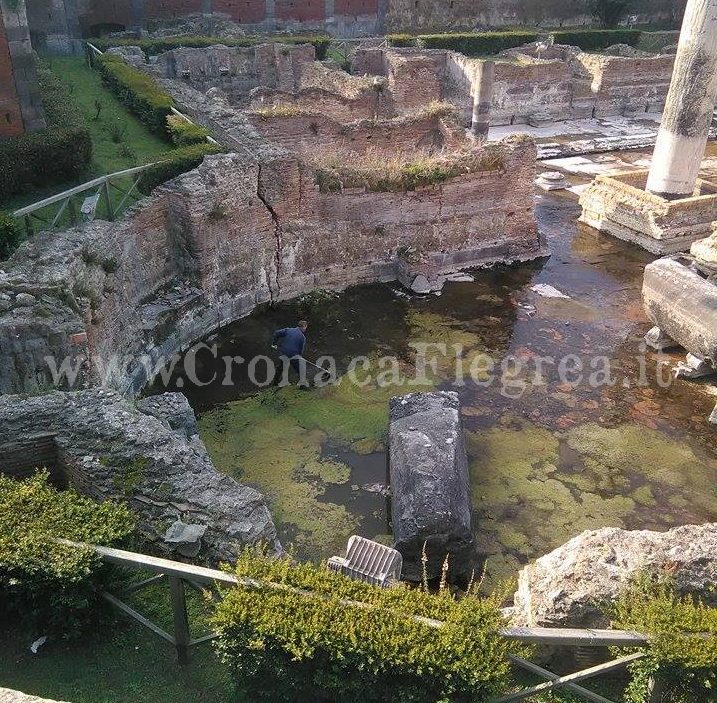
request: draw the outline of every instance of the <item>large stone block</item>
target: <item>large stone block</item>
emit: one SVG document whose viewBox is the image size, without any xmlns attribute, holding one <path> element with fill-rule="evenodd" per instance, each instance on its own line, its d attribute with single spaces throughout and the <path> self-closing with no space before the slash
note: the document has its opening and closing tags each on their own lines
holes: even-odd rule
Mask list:
<svg viewBox="0 0 717 703">
<path fill-rule="evenodd" d="M 571 627 L 600 628 L 609 626 L 609 619 L 604 611 L 605 605 L 614 601 L 633 578 L 643 573 L 670 575 L 680 593 L 698 595 L 714 603 L 717 583 L 717 522 L 699 526 L 691 525 L 679 527 L 666 532 L 630 531 L 614 528 L 585 532 L 520 571 L 513 618 L 514 625 L 534 627 Z"/>
<path fill-rule="evenodd" d="M 645 267 L 642 295 L 646 314 L 661 331 L 687 350 L 701 359 L 717 363 L 717 285 L 707 278 L 708 273 L 696 266 L 691 256 L 676 256 L 660 259 Z"/>
<path fill-rule="evenodd" d="M 471 509 L 468 471 L 458 394 L 454 392 L 419 393 L 390 399 L 390 458 L 391 512 L 395 545 L 404 557 L 404 579 L 421 581 L 424 544 L 427 558 L 426 571 L 429 579 L 440 577 L 444 559 L 448 556 L 451 576 L 459 576 L 470 572 L 473 567 L 473 538 L 471 528 Z"/>
</svg>

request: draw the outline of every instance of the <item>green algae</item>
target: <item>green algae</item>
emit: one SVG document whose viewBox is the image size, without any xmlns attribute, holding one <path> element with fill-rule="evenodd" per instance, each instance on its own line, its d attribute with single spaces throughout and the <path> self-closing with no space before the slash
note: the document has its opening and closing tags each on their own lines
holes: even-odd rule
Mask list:
<svg viewBox="0 0 717 703">
<path fill-rule="evenodd" d="M 267 496 L 276 522 L 291 538 L 297 553 L 302 556 L 316 558 L 342 553 L 348 538 L 361 524 L 361 516 L 352 514 L 344 505 L 321 500 L 328 485 L 346 485 L 351 477 L 351 470 L 346 464 L 321 458 L 322 447 L 328 441 L 366 455 L 376 451 L 385 444 L 388 425 L 388 401 L 396 389 L 380 388 L 373 383 L 359 386 L 345 378 L 338 384 L 303 392 L 294 387 L 269 390 L 203 413 L 199 419 L 200 432 L 213 460 L 219 469 L 258 489 Z"/>
<path fill-rule="evenodd" d="M 604 497 L 585 489 L 593 485 L 585 478 L 581 489 L 568 483 L 560 468 L 560 438 L 551 432 L 528 422 L 504 416 L 502 423 L 488 430 L 467 434 L 468 451 L 472 459 L 470 467 L 473 499 L 473 504 L 477 511 L 474 527 L 480 544 L 488 545 L 489 556 L 486 567 L 487 584 L 492 584 L 514 576 L 516 565 L 553 549 L 583 530 L 611 526 L 624 526 L 624 519 L 635 509 L 635 500 L 626 496 Z"/>
<path fill-rule="evenodd" d="M 566 436 L 569 446 L 584 455 L 586 464 L 597 474 L 616 476 L 641 476 L 659 490 L 680 494 L 693 505 L 706 512 L 706 516 L 717 517 L 717 472 L 713 465 L 701 459 L 688 444 L 671 439 L 657 430 L 625 423 L 614 428 L 606 428 L 593 423 L 573 428 Z M 622 489 L 625 485 L 620 482 L 617 487 Z"/>
</svg>

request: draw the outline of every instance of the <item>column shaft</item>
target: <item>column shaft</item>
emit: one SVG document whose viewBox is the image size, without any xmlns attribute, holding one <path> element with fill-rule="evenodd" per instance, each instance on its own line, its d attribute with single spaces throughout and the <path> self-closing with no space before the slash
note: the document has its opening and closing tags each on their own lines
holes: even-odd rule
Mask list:
<svg viewBox="0 0 717 703">
<path fill-rule="evenodd" d="M 490 117 L 493 95 L 494 72 L 495 66 L 494 62 L 490 61 L 481 61 L 478 65 L 474 76 L 473 87 L 473 109 L 471 127 L 471 134 L 475 137 L 487 137 L 490 125 Z"/>
<path fill-rule="evenodd" d="M 693 194 L 701 163 L 704 154 L 717 96 L 717 0 L 689 0 L 680 37 L 672 80 L 653 157 L 653 161 L 647 183 L 647 190 L 670 199 L 688 197 Z"/>
</svg>

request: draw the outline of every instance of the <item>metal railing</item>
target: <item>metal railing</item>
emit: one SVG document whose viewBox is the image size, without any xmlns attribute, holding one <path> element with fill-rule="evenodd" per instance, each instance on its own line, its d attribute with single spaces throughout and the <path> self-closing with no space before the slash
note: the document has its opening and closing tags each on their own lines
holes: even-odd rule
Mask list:
<svg viewBox="0 0 717 703">
<path fill-rule="evenodd" d="M 227 572 L 133 552 L 58 539 L 57 542 L 72 547 L 93 549 L 106 563 L 152 573 L 151 577 L 130 586 L 122 591 L 119 596 L 129 595 L 162 581 L 169 581 L 174 633 L 169 633 L 113 594 L 105 591 L 101 594 L 105 600 L 150 631 L 175 647 L 179 664 L 189 663 L 189 649 L 216 638 L 219 633 L 208 633 L 193 639 L 187 611 L 186 586 L 201 591 L 206 588 L 216 586 L 289 591 L 313 598 L 326 599 L 323 595 L 280 584 L 239 577 Z M 489 703 L 509 703 L 560 689 L 564 689 L 592 703 L 615 703 L 609 699 L 581 686 L 579 682 L 621 669 L 647 655 L 643 652 L 636 652 L 565 675 L 559 675 L 520 657 L 510 656 L 511 662 L 517 667 L 545 679 L 543 683 L 495 698 Z M 645 648 L 649 643 L 649 636 L 636 632 L 617 630 L 526 627 L 509 627 L 501 630 L 499 634 L 508 639 L 525 644 L 580 648 Z M 444 627 L 445 622 L 413 615 L 413 620 L 434 628 Z M 342 600 L 343 605 L 364 608 L 375 607 L 364 603 Z"/>
<path fill-rule="evenodd" d="M 113 221 L 130 205 L 138 199 L 136 192 L 143 172 L 156 164 L 156 162 L 102 176 L 17 210 L 13 214 L 16 219 L 23 222 L 26 236 L 30 237 L 35 233 L 38 223 L 42 230 L 51 230 L 60 227 L 74 226 L 82 222 L 90 221 L 101 215 L 103 219 Z M 78 203 L 78 196 L 85 194 L 89 191 L 94 191 L 91 195 L 83 197 L 82 202 Z M 118 200 L 113 200 L 113 190 L 117 193 Z"/>
</svg>

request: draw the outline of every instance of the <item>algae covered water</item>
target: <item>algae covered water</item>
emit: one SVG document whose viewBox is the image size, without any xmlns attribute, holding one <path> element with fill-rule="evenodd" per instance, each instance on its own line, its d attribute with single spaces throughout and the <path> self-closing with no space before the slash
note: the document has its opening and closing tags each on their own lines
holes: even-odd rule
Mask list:
<svg viewBox="0 0 717 703">
<path fill-rule="evenodd" d="M 486 558 L 489 582 L 512 576 L 520 566 L 585 530 L 611 526 L 633 529 L 664 529 L 680 524 L 717 520 L 717 430 L 705 420 L 715 404 L 708 387 L 681 381 L 665 385 L 677 356 L 663 358 L 644 350 L 641 339 L 650 326 L 642 311 L 640 296 L 643 266 L 652 258 L 643 251 L 577 224 L 578 205 L 566 196 L 552 195 L 539 198 L 538 217 L 554 256 L 538 263 L 471 272 L 473 280 L 448 282 L 440 296 L 408 297 L 398 287 L 377 285 L 351 289 L 341 294 L 316 294 L 260 312 L 218 332 L 209 341 L 224 355 L 246 358 L 269 353 L 271 330 L 306 318 L 310 321 L 308 357 L 334 356 L 339 376 L 344 376 L 354 357 L 365 357 L 376 374 L 358 384 L 345 382 L 305 391 L 292 387 L 257 391 L 240 369 L 230 385 L 183 386 L 199 417 L 201 435 L 217 467 L 267 494 L 281 537 L 300 557 L 317 559 L 342 553 L 351 533 L 390 542 L 386 491 L 388 400 L 391 395 L 435 388 L 457 390 L 461 397 L 471 475 L 474 529 L 479 552 Z M 425 387 L 379 383 L 416 375 L 416 346 L 429 343 L 447 348 L 424 373 Z M 203 362 L 209 379 L 216 360 L 209 354 Z M 499 375 L 481 360 L 489 358 L 504 370 Z M 393 368 L 378 366 L 385 356 L 396 360 Z M 457 358 L 465 377 L 456 379 Z"/>
</svg>

